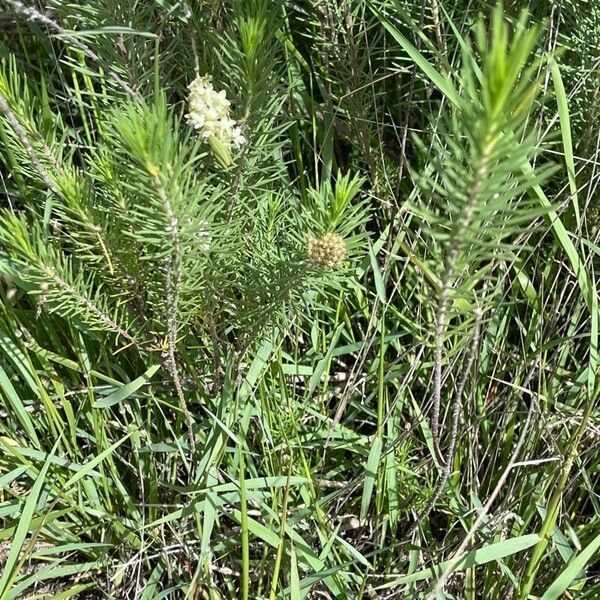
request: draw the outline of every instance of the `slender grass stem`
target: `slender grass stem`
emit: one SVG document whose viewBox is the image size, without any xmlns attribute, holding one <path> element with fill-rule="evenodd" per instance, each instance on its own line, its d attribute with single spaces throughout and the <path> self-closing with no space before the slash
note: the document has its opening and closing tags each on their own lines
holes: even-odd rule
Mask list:
<svg viewBox="0 0 600 600">
<path fill-rule="evenodd" d="M 588 401 L 579 425 L 575 431 L 569 443 L 569 450 L 565 459 L 558 471 L 557 481 L 546 510 L 546 514 L 539 531 L 540 540 L 534 548 L 527 565 L 518 596 L 519 600 L 526 600 L 530 595 L 534 586 L 537 574 L 542 563 L 546 549 L 560 511 L 562 497 L 569 480 L 569 476 L 574 462 L 578 454 L 578 449 L 581 438 L 587 428 L 595 405 L 594 401 Z M 596 398 L 600 393 L 600 389 L 596 389 Z"/>
</svg>

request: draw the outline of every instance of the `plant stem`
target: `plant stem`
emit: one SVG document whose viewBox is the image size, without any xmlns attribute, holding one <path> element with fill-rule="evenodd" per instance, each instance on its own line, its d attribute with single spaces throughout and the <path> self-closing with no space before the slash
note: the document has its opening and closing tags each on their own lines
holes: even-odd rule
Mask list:
<svg viewBox="0 0 600 600">
<path fill-rule="evenodd" d="M 554 490 L 547 508 L 546 515 L 539 532 L 540 539 L 534 548 L 525 573 L 518 600 L 526 600 L 529 596 L 532 589 L 554 526 L 558 517 L 562 495 L 569 479 L 569 475 L 577 454 L 580 440 L 585 431 L 595 403 L 592 399 L 587 405 L 579 425 L 572 437 L 571 446 Z"/>
<path fill-rule="evenodd" d="M 248 515 L 245 475 L 245 464 L 244 449 L 240 445 L 239 452 L 240 491 L 241 513 L 241 546 L 242 554 L 242 580 L 241 585 L 242 591 L 242 600 L 248 600 L 249 596 L 249 538 Z"/>
<path fill-rule="evenodd" d="M 453 459 L 458 433 L 458 427 L 462 405 L 462 400 L 464 391 L 477 351 L 479 343 L 482 314 L 480 310 L 476 310 L 475 317 L 476 321 L 471 344 L 469 350 L 469 354 L 466 360 L 460 380 L 453 399 L 451 428 L 449 445 L 444 456 L 441 456 L 442 472 L 433 494 L 425 508 L 413 524 L 407 533 L 407 537 L 411 537 L 418 527 L 421 522 L 429 515 L 443 491 L 451 474 L 452 470 Z"/>
</svg>

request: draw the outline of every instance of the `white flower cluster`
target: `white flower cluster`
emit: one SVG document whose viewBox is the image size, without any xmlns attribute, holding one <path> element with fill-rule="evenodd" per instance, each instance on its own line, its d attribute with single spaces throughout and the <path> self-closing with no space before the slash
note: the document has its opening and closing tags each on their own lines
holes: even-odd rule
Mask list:
<svg viewBox="0 0 600 600">
<path fill-rule="evenodd" d="M 199 76 L 188 86 L 190 91 L 189 102 L 189 112 L 186 116 L 188 121 L 200 134 L 204 139 L 208 140 L 213 136 L 225 146 L 238 148 L 246 142 L 239 126 L 229 115 L 230 102 L 226 97 L 226 92 L 222 90 L 218 92 L 214 90 L 210 76 Z"/>
</svg>

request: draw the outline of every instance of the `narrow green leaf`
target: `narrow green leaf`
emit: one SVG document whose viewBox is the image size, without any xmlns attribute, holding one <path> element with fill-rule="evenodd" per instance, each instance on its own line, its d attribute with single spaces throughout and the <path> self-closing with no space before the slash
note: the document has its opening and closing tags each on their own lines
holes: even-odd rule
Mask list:
<svg viewBox="0 0 600 600">
<path fill-rule="evenodd" d="M 245 459 L 244 450 L 242 446 L 239 447 L 239 475 L 240 497 L 241 530 L 242 570 L 242 600 L 248 600 L 249 596 L 250 570 L 250 551 L 249 538 L 248 515 L 248 502 L 245 481 Z"/>
<path fill-rule="evenodd" d="M 301 600 L 303 597 L 301 593 L 300 586 L 300 580 L 298 568 L 298 563 L 295 548 L 293 542 L 290 545 L 290 560 L 291 564 L 290 573 L 290 600 Z"/>
<path fill-rule="evenodd" d="M 360 521 L 364 520 L 368 511 L 376 480 L 383 444 L 382 438 L 378 435 L 376 435 L 373 441 L 373 443 L 366 462 L 366 470 L 365 481 L 361 500 L 360 517 Z"/>
<path fill-rule="evenodd" d="M 585 568 L 588 563 L 597 559 L 596 553 L 600 547 L 600 533 L 578 554 L 574 557 L 554 582 L 550 585 L 542 596 L 540 600 L 558 600 L 575 580 L 578 576 Z"/>
<path fill-rule="evenodd" d="M 453 566 L 453 571 L 461 571 L 472 566 L 481 565 L 513 555 L 523 551 L 535 545 L 540 539 L 537 534 L 530 534 L 513 538 L 496 543 L 471 551 L 466 554 L 454 565 L 452 560 L 445 561 L 439 564 L 423 570 L 418 571 L 410 575 L 402 576 L 375 589 L 384 589 L 423 580 L 437 578 L 444 572 L 446 568 Z"/>
<path fill-rule="evenodd" d="M 25 408 L 19 396 L 7 375 L 5 371 L 0 364 L 0 389 L 2 389 L 7 399 L 10 406 L 14 412 L 26 433 L 27 433 L 36 447 L 39 447 L 39 441 L 34 427 L 30 417 Z"/>
<path fill-rule="evenodd" d="M 326 367 L 329 363 L 336 347 L 343 327 L 343 325 L 340 325 L 335 332 L 325 355 L 318 363 L 310 380 L 309 387 L 309 397 L 313 395 L 320 382 Z"/>
<path fill-rule="evenodd" d="M 28 470 L 28 466 L 22 466 L 14 469 L 4 475 L 0 479 L 0 490 L 3 490 L 6 486 L 10 485 L 13 481 L 19 477 Z"/>
<path fill-rule="evenodd" d="M 374 279 L 376 291 L 380 301 L 385 305 L 386 303 L 386 294 L 385 285 L 381 271 L 375 254 L 373 248 L 369 248 L 369 256 L 372 268 Z"/>
<path fill-rule="evenodd" d="M 151 572 L 147 582 L 141 595 L 140 600 L 153 600 L 162 576 L 164 572 L 165 567 L 163 563 L 158 563 L 155 568 Z"/>
<path fill-rule="evenodd" d="M 83 574 L 92 570 L 97 569 L 103 565 L 99 562 L 86 562 L 59 566 L 51 564 L 39 570 L 33 574 L 18 582 L 10 592 L 7 597 L 8 600 L 16 600 L 23 597 L 23 591 L 32 586 L 41 582 L 55 579 L 66 578 L 73 575 Z"/>
<path fill-rule="evenodd" d="M 2 576 L 0 578 L 0 600 L 5 600 L 15 578 L 17 574 L 15 570 L 20 553 L 25 541 L 34 515 L 38 500 L 44 484 L 47 472 L 51 463 L 50 460 L 46 460 L 40 471 L 24 505 L 23 511 L 16 529 L 8 555 L 4 563 Z"/>
<path fill-rule="evenodd" d="M 413 61 L 437 88 L 447 97 L 449 101 L 456 105 L 460 105 L 460 99 L 450 79 L 439 72 L 425 57 L 378 9 L 373 6 L 372 2 L 368 0 L 367 4 L 385 28 L 394 38 L 400 45 Z"/>
<path fill-rule="evenodd" d="M 161 365 L 153 365 L 142 375 L 129 383 L 124 385 L 104 398 L 97 401 L 94 406 L 96 408 L 105 408 L 121 402 L 129 397 L 149 381 L 153 375 L 157 372 Z"/>
<path fill-rule="evenodd" d="M 568 101 L 559 66 L 551 56 L 549 60 L 556 95 L 564 154 L 567 171 L 570 192 L 573 204 L 577 227 L 579 228 L 581 224 L 580 213 L 575 172 L 575 166 Z"/>
<path fill-rule="evenodd" d="M 548 209 L 546 220 L 552 228 L 555 236 L 568 258 L 572 269 L 575 274 L 582 296 L 588 307 L 591 318 L 589 350 L 587 390 L 589 401 L 596 401 L 594 396 L 599 359 L 600 312 L 598 302 L 598 293 L 596 283 L 588 273 L 585 263 L 581 258 L 558 214 L 553 210 L 552 205 L 540 186 L 536 184 L 532 188 L 531 193 L 536 195 L 543 207 Z M 523 170 L 528 174 L 533 175 L 533 168 L 527 163 L 523 165 Z"/>
<path fill-rule="evenodd" d="M 114 443 L 103 451 L 93 459 L 84 465 L 68 480 L 64 486 L 66 490 L 72 485 L 84 477 L 107 457 L 118 447 L 133 434 L 129 432 L 126 436 Z"/>
</svg>

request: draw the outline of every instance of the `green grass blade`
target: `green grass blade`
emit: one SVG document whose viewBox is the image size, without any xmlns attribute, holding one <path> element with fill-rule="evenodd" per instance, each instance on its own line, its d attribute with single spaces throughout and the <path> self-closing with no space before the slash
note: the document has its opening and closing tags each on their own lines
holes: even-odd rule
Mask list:
<svg viewBox="0 0 600 600">
<path fill-rule="evenodd" d="M 366 462 L 366 470 L 365 481 L 361 500 L 360 515 L 360 520 L 362 521 L 366 518 L 374 488 L 382 450 L 383 446 L 383 440 L 378 434 L 374 438 L 373 443 Z"/>
<path fill-rule="evenodd" d="M 13 537 L 9 553 L 3 566 L 3 572 L 0 578 L 0 600 L 5 600 L 13 582 L 17 574 L 15 570 L 21 550 L 25 542 L 45 480 L 51 462 L 49 457 L 42 467 L 28 496 L 26 501 L 17 527 Z"/>
<path fill-rule="evenodd" d="M 553 58 L 549 59 L 558 108 L 560 126 L 563 145 L 564 156 L 566 165 L 570 192 L 576 219 L 577 228 L 579 229 L 581 225 L 581 220 L 575 172 L 575 167 L 571 128 L 568 101 L 564 85 L 558 64 Z"/>
<path fill-rule="evenodd" d="M 449 78 L 440 73 L 412 43 L 369 1 L 366 2 L 368 6 L 385 28 L 399 44 L 421 70 L 438 89 L 447 97 L 449 101 L 456 105 L 460 104 L 460 99 L 457 92 Z"/>
<path fill-rule="evenodd" d="M 11 407 L 25 431 L 29 436 L 36 447 L 39 447 L 39 441 L 34 427 L 30 417 L 25 408 L 19 396 L 7 375 L 5 371 L 0 364 L 0 389 L 2 389 Z"/>
<path fill-rule="evenodd" d="M 600 533 L 580 553 L 575 556 L 552 584 L 545 591 L 540 600 L 559 600 L 573 582 L 589 563 L 597 560 L 597 552 L 600 547 Z"/>
<path fill-rule="evenodd" d="M 403 576 L 376 588 L 379 590 L 429 579 L 437 578 L 444 573 L 445 569 L 452 566 L 454 571 L 461 571 L 476 565 L 481 565 L 517 554 L 535 545 L 540 539 L 537 534 L 529 534 L 496 543 L 468 552 L 453 567 L 454 560 L 448 560 L 423 570 L 418 571 L 409 575 Z"/>
<path fill-rule="evenodd" d="M 64 487 L 66 489 L 84 477 L 89 473 L 106 458 L 111 454 L 124 442 L 131 437 L 132 433 L 126 434 L 126 436 L 114 443 L 99 454 L 93 459 L 81 467 L 66 483 Z"/>
<path fill-rule="evenodd" d="M 241 508 L 240 512 L 241 516 L 241 534 L 242 556 L 242 600 L 248 600 L 249 596 L 250 568 L 250 555 L 249 536 L 248 513 L 248 501 L 246 492 L 245 477 L 246 475 L 244 449 L 240 445 L 239 450 L 240 504 Z"/>
<path fill-rule="evenodd" d="M 106 408 L 116 404 L 128 398 L 148 382 L 159 369 L 161 365 L 153 365 L 145 371 L 145 373 L 127 384 L 124 385 L 107 396 L 99 400 L 94 404 L 95 408 Z"/>
<path fill-rule="evenodd" d="M 290 600 L 300 600 L 303 598 L 300 587 L 300 578 L 299 574 L 297 556 L 293 542 L 290 545 Z"/>
</svg>

